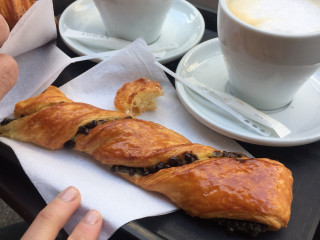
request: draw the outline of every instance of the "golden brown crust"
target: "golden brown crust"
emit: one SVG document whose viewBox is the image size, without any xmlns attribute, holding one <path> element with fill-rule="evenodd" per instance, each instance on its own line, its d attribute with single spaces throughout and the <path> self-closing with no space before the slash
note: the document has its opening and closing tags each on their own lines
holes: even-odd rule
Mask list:
<svg viewBox="0 0 320 240">
<path fill-rule="evenodd" d="M 135 116 L 140 114 L 146 111 L 152 111 L 156 109 L 156 105 L 155 98 L 163 95 L 162 88 L 159 82 L 155 82 L 148 79 L 140 78 L 134 81 L 126 83 L 117 91 L 114 102 L 116 109 L 121 112 Z"/>
<path fill-rule="evenodd" d="M 276 230 L 287 226 L 290 217 L 292 196 L 291 192 L 293 180 L 290 170 L 284 167 L 281 163 L 267 159 L 245 159 L 219 158 L 217 159 L 208 159 L 177 167 L 165 169 L 144 177 L 130 176 L 126 174 L 120 174 L 125 178 L 148 190 L 159 192 L 165 195 L 192 216 L 199 216 L 203 218 L 225 218 L 246 220 L 265 224 L 269 226 L 269 230 Z"/>
<path fill-rule="evenodd" d="M 15 106 L 14 115 L 16 117 L 18 117 L 22 115 L 29 115 L 33 113 L 37 112 L 46 107 L 52 106 L 57 104 L 59 103 L 63 103 L 72 102 L 72 100 L 68 99 L 57 87 L 53 86 L 49 86 L 49 88 L 44 92 L 42 94 L 32 98 L 27 99 L 23 101 L 18 102 Z"/>
<path fill-rule="evenodd" d="M 195 153 L 210 155 L 215 149 L 211 147 L 191 143 L 188 139 L 177 133 L 158 124 L 152 122 L 135 119 L 125 119 L 107 123 L 92 129 L 88 135 L 78 135 L 75 139 L 76 144 L 75 149 L 89 154 L 102 163 L 112 165 L 122 165 L 136 167 L 148 167 L 156 164 L 160 162 L 167 162 L 170 157 L 180 155 L 187 151 L 191 151 Z"/>
<path fill-rule="evenodd" d="M 8 24 L 10 29 L 12 29 L 24 14 L 36 1 L 37 0 L 0 0 L 0 14 L 4 17 Z"/>
<path fill-rule="evenodd" d="M 25 117 L 17 119 L 6 125 L 0 128 L 0 135 L 36 144 L 49 149 L 59 149 L 63 147 L 66 142 L 75 136 L 80 126 L 82 126 L 94 120 L 100 120 L 111 121 L 118 118 L 124 118 L 127 116 L 122 113 L 111 111 L 103 110 L 88 104 L 71 102 L 61 103 L 53 98 L 54 103 L 50 104 L 48 103 L 44 105 L 51 107 L 44 107 L 39 111 Z M 26 109 L 36 109 L 37 107 L 33 107 L 26 103 Z M 38 103 L 37 99 L 33 98 L 31 102 Z M 20 112 L 25 113 L 24 109 L 22 107 Z M 24 104 L 17 103 L 18 106 L 23 106 Z M 45 96 L 46 92 L 45 93 L 40 96 Z M 49 88 L 47 91 L 51 92 Z"/>
<path fill-rule="evenodd" d="M 287 226 L 290 216 L 292 197 L 292 186 L 293 180 L 291 171 L 282 164 L 276 161 L 268 159 L 253 159 L 237 154 L 225 154 L 211 147 L 193 143 L 181 135 L 158 124 L 152 122 L 129 118 L 123 113 L 104 110 L 83 103 L 67 102 L 61 103 L 54 98 L 54 105 L 50 106 L 47 96 L 57 95 L 58 100 L 64 97 L 55 88 L 50 88 L 38 98 L 48 101 L 42 109 L 25 117 L 17 119 L 0 127 L 0 135 L 37 144 L 50 149 L 61 149 L 70 138 L 75 145 L 71 146 L 76 150 L 88 153 L 103 164 L 113 165 L 122 177 L 145 189 L 162 193 L 190 215 L 205 218 L 225 218 L 245 220 L 257 222 L 267 225 L 269 230 L 277 230 L 283 227 Z M 95 120 L 104 120 L 86 133 L 78 132 L 81 126 L 86 126 Z M 143 171 L 159 165 L 160 161 L 163 167 L 146 175 Z M 174 165 L 169 161 L 177 158 L 184 161 Z M 37 99 L 33 98 L 29 103 L 41 105 Z M 195 158 L 187 163 L 187 155 Z M 31 108 L 28 104 L 24 105 L 18 103 L 17 105 Z"/>
</svg>

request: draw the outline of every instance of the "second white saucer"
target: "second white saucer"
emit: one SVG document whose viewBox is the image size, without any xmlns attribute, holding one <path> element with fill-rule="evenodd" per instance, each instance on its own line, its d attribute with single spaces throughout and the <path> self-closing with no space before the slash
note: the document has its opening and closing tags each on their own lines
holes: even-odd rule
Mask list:
<svg viewBox="0 0 320 240">
<path fill-rule="evenodd" d="M 280 112 L 270 113 L 266 113 L 282 123 L 290 129 L 292 133 L 284 138 L 266 137 L 258 135 L 254 132 L 237 121 L 233 117 L 201 97 L 177 81 L 176 82 L 176 87 L 178 95 L 183 104 L 192 115 L 205 125 L 214 130 L 222 134 L 238 140 L 259 145 L 272 146 L 293 146 L 305 144 L 320 140 L 320 71 L 318 71 L 298 92 L 289 106 Z M 177 74 L 188 80 L 194 78 L 210 87 L 225 91 L 225 88 L 228 81 L 228 74 L 220 48 L 218 38 L 204 42 L 191 50 L 183 57 L 178 66 L 177 70 Z"/>
<path fill-rule="evenodd" d="M 194 46 L 199 43 L 204 33 L 205 27 L 204 19 L 199 11 L 191 4 L 184 0 L 175 0 L 165 20 L 161 34 L 157 41 L 151 44 L 162 46 L 168 44 L 176 43 L 178 47 L 173 49 L 167 50 L 165 54 L 157 60 L 163 64 L 174 60 L 182 56 Z M 80 55 L 87 55 L 102 52 L 111 51 L 111 49 L 98 47 L 95 48 L 91 46 L 83 44 L 76 40 L 65 36 L 65 32 L 69 29 L 101 35 L 105 35 L 103 23 L 92 0 L 77 0 L 65 9 L 59 20 L 59 29 L 61 37 L 66 45 L 75 52 Z M 98 59 L 98 61 L 102 61 L 104 59 Z"/>
</svg>

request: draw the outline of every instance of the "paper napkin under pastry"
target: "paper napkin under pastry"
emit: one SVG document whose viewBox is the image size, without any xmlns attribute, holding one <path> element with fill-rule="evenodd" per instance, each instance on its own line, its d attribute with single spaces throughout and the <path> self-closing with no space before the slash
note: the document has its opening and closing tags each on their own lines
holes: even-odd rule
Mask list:
<svg viewBox="0 0 320 240">
<path fill-rule="evenodd" d="M 18 158 L 24 170 L 44 199 L 49 202 L 61 191 L 71 185 L 76 186 L 82 194 L 82 201 L 81 206 L 65 226 L 66 230 L 69 234 L 86 211 L 93 208 L 99 210 L 103 217 L 103 227 L 99 239 L 107 239 L 121 226 L 135 219 L 169 213 L 177 208 L 167 199 L 159 194 L 148 192 L 122 179 L 86 154 L 64 149 L 56 151 L 47 150 L 37 146 L 0 137 L 1 141 L 11 146 Z M 157 99 L 158 110 L 151 112 L 147 112 L 141 115 L 141 119 L 149 120 L 159 123 L 184 135 L 193 142 L 209 145 L 224 150 L 246 152 L 236 142 L 209 129 L 200 123 L 187 112 L 180 102 L 174 89 L 164 73 L 158 67 L 153 64 L 154 58 L 143 40 L 137 40 L 116 55 L 102 62 L 60 88 L 70 98 L 75 101 L 86 102 L 105 109 L 114 110 L 113 100 L 116 92 L 125 82 L 134 80 L 141 77 L 145 77 L 161 83 L 165 95 Z M 18 96 L 10 93 L 0 103 L 0 113 L 1 119 L 13 111 L 14 104 L 18 100 L 24 99 L 36 94 L 53 82 L 62 69 L 70 63 L 72 60 L 51 43 L 23 54 L 16 57 L 20 68 L 20 75 L 17 84 L 12 92 L 22 94 Z M 48 3 L 49 0 L 39 0 Z M 52 7 L 49 3 L 45 7 Z M 34 15 L 32 19 L 38 19 Z M 36 11 L 41 15 L 41 11 Z"/>
</svg>

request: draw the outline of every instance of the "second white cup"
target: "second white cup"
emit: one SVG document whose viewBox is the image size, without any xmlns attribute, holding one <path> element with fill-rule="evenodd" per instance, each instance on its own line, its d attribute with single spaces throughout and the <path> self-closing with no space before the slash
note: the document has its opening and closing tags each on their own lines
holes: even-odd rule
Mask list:
<svg viewBox="0 0 320 240">
<path fill-rule="evenodd" d="M 173 2 L 173 0 L 93 0 L 102 18 L 107 36 L 126 40 L 133 41 L 141 37 L 149 44 L 155 41 L 159 38 L 163 24 Z"/>
<path fill-rule="evenodd" d="M 221 49 L 223 53 L 227 66 L 229 74 L 228 91 L 255 107 L 262 110 L 275 110 L 288 105 L 293 99 L 296 93 L 301 87 L 320 67 L 320 29 L 316 28 L 312 32 L 298 32 L 305 29 L 309 25 L 315 25 L 313 21 L 309 22 L 308 18 L 302 18 L 301 29 L 295 26 L 296 15 L 301 11 L 287 14 L 292 14 L 292 18 L 288 20 L 281 20 L 280 24 L 273 26 L 277 31 L 279 27 L 281 32 L 268 30 L 251 24 L 255 23 L 261 24 L 265 21 L 271 24 L 273 19 L 277 18 L 276 14 L 279 13 L 280 19 L 288 11 L 285 7 L 283 12 L 276 11 L 272 12 L 272 17 L 265 17 L 267 9 L 277 7 L 285 2 L 291 4 L 290 0 L 284 1 L 269 0 L 267 1 L 254 1 L 255 4 L 248 0 L 220 0 L 218 10 L 218 31 Z M 311 1 L 304 0 L 294 1 L 299 3 L 303 6 L 309 7 Z M 288 30 L 287 25 L 293 25 L 293 30 L 297 30 L 298 33 L 288 33 L 283 30 Z M 239 5 L 231 11 L 228 6 L 232 2 Z M 318 11 L 318 5 L 312 5 L 311 10 Z M 256 6 L 261 12 L 257 14 Z M 306 14 L 303 9 L 301 15 Z M 284 25 L 283 29 L 278 25 Z M 262 17 L 258 18 L 260 13 Z M 264 6 L 268 4 L 268 8 Z"/>
</svg>

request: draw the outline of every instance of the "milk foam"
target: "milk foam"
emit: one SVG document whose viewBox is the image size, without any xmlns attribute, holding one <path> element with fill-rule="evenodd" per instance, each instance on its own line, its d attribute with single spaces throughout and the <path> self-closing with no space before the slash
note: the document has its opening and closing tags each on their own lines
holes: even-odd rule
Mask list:
<svg viewBox="0 0 320 240">
<path fill-rule="evenodd" d="M 320 31 L 320 0 L 226 0 L 230 11 L 239 18 L 249 24 L 261 29 L 272 32 L 291 34 L 298 34 L 309 33 L 317 31 Z"/>
</svg>

